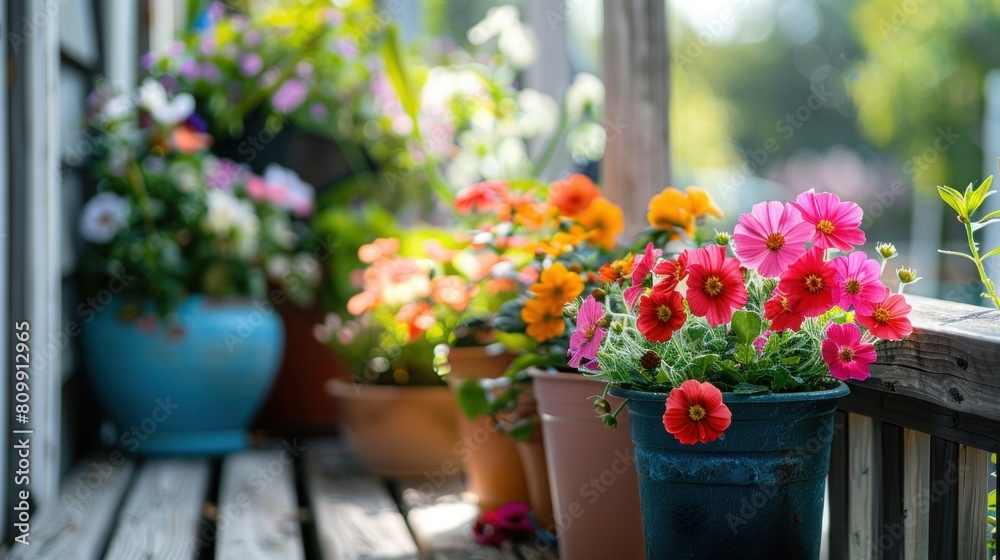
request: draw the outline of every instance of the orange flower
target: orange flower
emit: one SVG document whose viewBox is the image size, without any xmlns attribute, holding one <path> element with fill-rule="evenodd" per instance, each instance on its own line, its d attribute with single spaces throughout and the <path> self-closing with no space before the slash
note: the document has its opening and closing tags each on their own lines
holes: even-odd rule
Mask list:
<svg viewBox="0 0 1000 560">
<path fill-rule="evenodd" d="M 629 254 L 625 257 L 605 264 L 599 269 L 600 280 L 605 283 L 622 283 L 631 276 L 634 262 L 634 255 Z"/>
<path fill-rule="evenodd" d="M 472 291 L 466 281 L 459 276 L 451 275 L 435 277 L 431 282 L 432 290 L 431 298 L 435 302 L 447 305 L 458 312 L 462 312 L 466 310 L 472 297 Z"/>
<path fill-rule="evenodd" d="M 600 196 L 600 191 L 587 176 L 580 174 L 572 174 L 568 178 L 554 181 L 549 188 L 549 203 L 560 210 L 563 216 L 574 217 L 586 209 L 596 199 Z"/>
<path fill-rule="evenodd" d="M 399 240 L 395 238 L 378 238 L 371 243 L 362 245 L 358 251 L 358 257 L 360 261 L 367 264 L 371 264 L 380 258 L 390 256 L 394 254 L 399 250 L 400 244 Z"/>
<path fill-rule="evenodd" d="M 589 230 L 589 237 L 592 242 L 607 250 L 614 249 L 617 237 L 624 229 L 624 215 L 621 208 L 604 197 L 598 197 L 582 212 L 577 217 L 577 221 L 584 227 Z"/>
<path fill-rule="evenodd" d="M 170 144 L 178 151 L 184 154 L 192 154 L 206 149 L 210 147 L 212 143 L 212 138 L 208 134 L 202 133 L 186 126 L 181 126 L 173 130 L 170 137 Z"/>
<path fill-rule="evenodd" d="M 396 315 L 396 320 L 398 324 L 405 325 L 407 329 L 408 341 L 412 341 L 434 326 L 436 320 L 436 316 L 431 305 L 425 302 L 412 302 L 403 306 Z"/>
<path fill-rule="evenodd" d="M 514 212 L 513 219 L 514 223 L 523 227 L 530 231 L 536 231 L 544 227 L 553 216 L 554 210 L 539 203 L 530 201 L 517 204 L 514 208 Z"/>
<path fill-rule="evenodd" d="M 696 217 L 700 217 L 706 214 L 710 214 L 718 218 L 722 218 L 724 214 L 715 202 L 707 190 L 696 186 L 692 186 L 685 189 L 685 192 L 689 200 L 692 214 Z"/>
<path fill-rule="evenodd" d="M 521 317 L 527 326 L 526 334 L 540 343 L 560 335 L 565 331 L 565 321 L 563 317 L 561 305 L 555 306 L 546 301 L 539 299 L 533 299 L 526 301 L 521 311 Z"/>
<path fill-rule="evenodd" d="M 541 272 L 539 282 L 532 285 L 529 289 L 537 299 L 560 309 L 563 304 L 572 300 L 581 294 L 584 288 L 583 279 L 577 274 L 569 271 L 563 263 L 558 262 Z"/>
<path fill-rule="evenodd" d="M 667 187 L 649 201 L 647 219 L 652 227 L 663 230 L 679 228 L 693 234 L 694 220 L 691 201 L 685 194 L 675 187 Z"/>
</svg>

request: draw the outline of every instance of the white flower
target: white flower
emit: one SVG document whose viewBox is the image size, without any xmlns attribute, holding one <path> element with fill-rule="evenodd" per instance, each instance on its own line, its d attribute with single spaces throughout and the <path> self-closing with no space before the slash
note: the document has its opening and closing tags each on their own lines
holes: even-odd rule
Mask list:
<svg viewBox="0 0 1000 560">
<path fill-rule="evenodd" d="M 152 78 L 146 78 L 141 85 L 139 92 L 139 104 L 148 111 L 156 122 L 164 126 L 173 126 L 185 120 L 195 111 L 195 100 L 190 94 L 181 93 L 169 99 L 166 91 L 160 82 Z"/>
<path fill-rule="evenodd" d="M 597 161 L 603 156 L 606 144 L 606 131 L 602 125 L 586 121 L 571 131 L 567 138 L 567 145 L 573 159 L 580 164 Z"/>
<path fill-rule="evenodd" d="M 259 220 L 250 201 L 238 199 L 228 192 L 219 190 L 210 190 L 207 194 L 207 210 L 202 226 L 206 231 L 233 242 L 233 248 L 237 256 L 247 258 L 253 255 L 257 249 L 260 226 Z"/>
<path fill-rule="evenodd" d="M 105 243 L 113 239 L 120 230 L 127 226 L 130 213 L 130 205 L 128 201 L 110 192 L 102 192 L 91 198 L 83 208 L 81 216 L 80 229 L 81 236 L 86 240 L 93 243 Z"/>
<path fill-rule="evenodd" d="M 536 136 L 548 136 L 554 131 L 558 123 L 559 113 L 559 107 L 556 101 L 550 96 L 532 88 L 525 88 L 519 92 L 517 100 L 520 111 L 517 121 L 518 133 L 528 139 Z"/>
<path fill-rule="evenodd" d="M 512 67 L 519 70 L 526 68 L 534 61 L 537 52 L 537 48 L 534 37 L 530 30 L 519 22 L 515 23 L 503 29 L 499 37 L 497 46 L 501 54 Z"/>
<path fill-rule="evenodd" d="M 589 113 L 591 117 L 598 120 L 603 118 L 605 94 L 604 84 L 599 78 L 590 73 L 582 72 L 576 75 L 573 82 L 567 90 L 565 99 L 567 112 L 570 119 L 577 119 L 585 113 Z"/>
<path fill-rule="evenodd" d="M 506 177 L 516 177 L 530 172 L 531 168 L 531 162 L 526 151 L 525 145 L 519 138 L 513 137 L 503 138 L 497 147 L 496 154 L 496 159 L 499 166 L 501 176 Z"/>
<path fill-rule="evenodd" d="M 470 42 L 476 45 L 480 45 L 499 35 L 505 28 L 515 24 L 519 24 L 520 14 L 518 8 L 512 5 L 504 5 L 488 9 L 485 18 L 468 30 L 467 36 Z"/>
<path fill-rule="evenodd" d="M 130 116 L 133 106 L 129 96 L 122 94 L 118 94 L 107 100 L 100 108 L 99 118 L 102 123 L 110 123 L 125 119 Z"/>
<path fill-rule="evenodd" d="M 277 206 L 288 209 L 300 216 L 306 216 L 312 212 L 314 203 L 314 188 L 309 184 L 305 182 L 293 171 L 274 163 L 269 163 L 264 171 L 263 179 L 270 187 L 279 189 L 283 195 L 283 201 L 271 199 Z"/>
</svg>

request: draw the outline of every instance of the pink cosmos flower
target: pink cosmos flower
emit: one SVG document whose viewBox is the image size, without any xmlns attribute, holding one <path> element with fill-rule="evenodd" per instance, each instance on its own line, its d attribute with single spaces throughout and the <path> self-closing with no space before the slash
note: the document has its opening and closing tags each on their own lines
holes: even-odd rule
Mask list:
<svg viewBox="0 0 1000 560">
<path fill-rule="evenodd" d="M 798 210 L 790 205 L 784 205 L 776 201 L 756 203 L 750 212 L 741 215 L 734 231 L 735 252 L 745 266 L 756 269 L 763 277 L 778 277 L 806 251 L 805 244 L 813 238 L 814 227 L 803 220 Z"/>
<path fill-rule="evenodd" d="M 710 326 L 717 326 L 729 322 L 735 309 L 740 309 L 747 303 L 748 295 L 740 269 L 741 264 L 738 258 L 727 258 L 725 248 L 718 245 L 712 245 L 704 248 L 688 251 L 688 277 L 686 294 L 691 314 L 706 318 Z"/>
<path fill-rule="evenodd" d="M 658 258 L 662 255 L 662 250 L 654 248 L 650 241 L 647 246 L 643 255 L 634 257 L 634 262 L 631 279 L 631 287 L 624 290 L 623 296 L 629 307 L 634 308 L 639 296 L 643 294 L 646 288 L 645 281 L 654 267 Z"/>
<path fill-rule="evenodd" d="M 868 258 L 863 252 L 857 251 L 847 256 L 842 256 L 834 259 L 833 263 L 836 268 L 835 280 L 840 294 L 838 306 L 846 311 L 853 307 L 860 314 L 871 315 L 874 305 L 884 300 L 887 289 L 880 281 L 881 268 L 878 262 Z"/>
<path fill-rule="evenodd" d="M 840 380 L 864 380 L 870 376 L 870 366 L 877 358 L 875 346 L 861 341 L 861 329 L 855 323 L 840 324 L 832 323 L 826 331 L 826 338 L 822 344 L 822 357 L 829 367 L 832 376 Z"/>
<path fill-rule="evenodd" d="M 786 295 L 790 309 L 807 317 L 817 317 L 828 311 L 836 304 L 837 288 L 835 280 L 836 269 L 833 264 L 824 260 L 823 250 L 814 245 L 781 275 L 777 290 Z"/>
<path fill-rule="evenodd" d="M 587 369 L 593 371 L 599 369 L 596 357 L 600 344 L 604 337 L 605 331 L 599 324 L 605 313 L 603 305 L 590 295 L 582 304 L 578 312 L 576 328 L 570 339 L 569 350 L 570 359 L 568 363 L 571 367 Z"/>
<path fill-rule="evenodd" d="M 912 308 L 901 294 L 890 294 L 887 289 L 883 301 L 874 305 L 871 314 L 857 314 L 856 319 L 859 324 L 865 327 L 875 336 L 883 340 L 901 340 L 913 332 L 912 324 L 908 317 Z"/>
<path fill-rule="evenodd" d="M 801 194 L 791 204 L 799 210 L 804 220 L 814 227 L 813 243 L 822 249 L 835 248 L 845 252 L 853 250 L 855 245 L 864 245 L 866 238 L 865 234 L 860 228 L 863 217 L 863 211 L 856 203 L 848 201 L 842 202 L 838 196 L 829 192 L 815 193 L 812 189 Z"/>
</svg>

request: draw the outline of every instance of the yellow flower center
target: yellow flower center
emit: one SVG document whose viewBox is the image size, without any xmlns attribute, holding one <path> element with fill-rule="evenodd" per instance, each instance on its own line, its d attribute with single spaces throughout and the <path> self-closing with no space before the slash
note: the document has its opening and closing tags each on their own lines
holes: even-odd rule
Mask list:
<svg viewBox="0 0 1000 560">
<path fill-rule="evenodd" d="M 664 305 L 660 305 L 657 310 L 657 315 L 658 319 L 662 322 L 668 322 L 672 316 L 672 310 L 668 306 Z"/>
<path fill-rule="evenodd" d="M 855 295 L 859 293 L 861 289 L 861 285 L 859 281 L 855 279 L 851 279 L 845 282 L 844 288 L 847 293 L 851 295 Z"/>
<path fill-rule="evenodd" d="M 699 421 L 703 419 L 706 415 L 706 411 L 702 406 L 698 405 L 692 405 L 689 410 L 689 418 L 694 421 Z"/>
<path fill-rule="evenodd" d="M 840 349 L 839 356 L 839 360 L 846 362 L 850 362 L 854 360 L 854 353 L 853 349 L 845 347 Z"/>
<path fill-rule="evenodd" d="M 767 249 L 773 252 L 775 252 L 781 249 L 785 243 L 785 239 L 783 235 L 779 232 L 774 232 L 769 235 L 766 240 L 765 243 Z"/>
<path fill-rule="evenodd" d="M 704 290 L 707 295 L 711 297 L 718 296 L 721 292 L 723 288 L 723 285 L 720 279 L 716 276 L 710 276 L 705 282 L 704 286 Z"/>
<path fill-rule="evenodd" d="M 823 290 L 823 283 L 822 278 L 813 274 L 811 274 L 805 278 L 805 282 L 806 288 L 811 294 L 817 294 Z"/>
<path fill-rule="evenodd" d="M 822 220 L 817 224 L 816 229 L 821 232 L 828 235 L 832 233 L 835 229 L 835 227 L 831 221 L 827 220 Z"/>
<path fill-rule="evenodd" d="M 596 325 L 594 325 L 589 327 L 584 330 L 584 334 L 587 340 L 592 340 L 595 334 L 596 329 Z"/>
<path fill-rule="evenodd" d="M 891 318 L 891 313 L 887 309 L 879 307 L 874 313 L 873 316 L 876 322 L 884 324 L 889 322 Z"/>
</svg>

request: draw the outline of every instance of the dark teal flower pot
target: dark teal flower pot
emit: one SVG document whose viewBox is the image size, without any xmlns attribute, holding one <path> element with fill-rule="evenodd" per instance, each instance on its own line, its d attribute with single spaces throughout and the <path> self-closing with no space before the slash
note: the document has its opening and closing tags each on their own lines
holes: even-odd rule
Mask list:
<svg viewBox="0 0 1000 560">
<path fill-rule="evenodd" d="M 193 296 L 182 301 L 165 323 L 149 315 L 125 321 L 118 315 L 125 297 L 120 297 L 89 317 L 83 329 L 83 341 L 87 368 L 97 396 L 119 428 L 118 445 L 126 451 L 143 454 L 218 455 L 242 449 L 248 445 L 247 428 L 276 376 L 284 344 L 284 331 L 281 321 L 268 304 L 257 304 L 243 299 L 216 299 Z"/>
<path fill-rule="evenodd" d="M 723 438 L 707 444 L 683 445 L 664 429 L 663 418 L 667 394 L 615 389 L 610 394 L 629 399 L 628 407 L 640 494 L 647 559 L 732 559 L 815 559 L 819 557 L 826 476 L 828 471 L 836 400 L 850 392 L 842 382 L 836 388 L 825 391 L 771 395 L 739 396 L 724 392 L 724 402 L 731 409 L 733 421 Z"/>
</svg>

